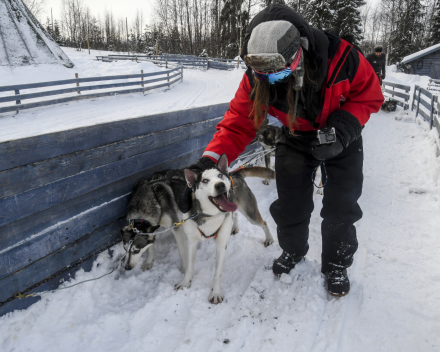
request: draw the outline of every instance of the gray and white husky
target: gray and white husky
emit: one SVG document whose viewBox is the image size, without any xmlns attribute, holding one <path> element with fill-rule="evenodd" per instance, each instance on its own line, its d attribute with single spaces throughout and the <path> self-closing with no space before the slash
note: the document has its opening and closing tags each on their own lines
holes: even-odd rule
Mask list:
<svg viewBox="0 0 440 352">
<path fill-rule="evenodd" d="M 254 195 L 243 179 L 248 176 L 274 179 L 274 170 L 258 167 L 240 169 L 229 174 L 227 170 L 227 156 L 222 154 L 215 168 L 207 170 L 200 175 L 189 169 L 181 170 L 167 170 L 159 173 L 155 173 L 150 181 L 142 180 L 136 185 L 134 193 L 128 207 L 127 220 L 139 219 L 146 220 L 145 225 L 138 221 L 136 231 L 131 224 L 121 230 L 124 246 L 128 251 L 124 262 L 125 268 L 129 270 L 136 266 L 142 254 L 148 249 L 148 256 L 141 268 L 144 270 L 152 268 L 154 257 L 154 252 L 152 243 L 156 229 L 160 226 L 168 228 L 182 219 L 189 219 L 181 225 L 171 229 L 176 240 L 181 259 L 181 268 L 185 275 L 183 279 L 175 288 L 180 289 L 191 285 L 198 242 L 209 239 L 215 240 L 216 246 L 216 264 L 213 289 L 209 297 L 210 302 L 216 304 L 223 301 L 220 284 L 225 256 L 226 245 L 230 235 L 238 233 L 238 220 L 234 211 L 238 209 L 251 223 L 261 227 L 265 234 L 264 246 L 268 246 L 274 241 L 266 223 L 261 216 Z M 187 184 L 193 189 L 193 198 L 192 207 L 188 213 L 182 214 L 178 208 L 179 198 Z M 135 236 L 140 231 L 142 235 Z"/>
</svg>

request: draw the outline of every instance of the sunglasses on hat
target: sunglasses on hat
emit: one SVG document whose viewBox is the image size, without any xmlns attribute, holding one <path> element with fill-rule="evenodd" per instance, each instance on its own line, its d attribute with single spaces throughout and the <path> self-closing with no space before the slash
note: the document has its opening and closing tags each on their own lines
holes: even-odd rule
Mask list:
<svg viewBox="0 0 440 352">
<path fill-rule="evenodd" d="M 279 71 L 271 73 L 265 73 L 259 72 L 253 69 L 254 74 L 259 80 L 268 82 L 270 84 L 276 84 L 285 82 L 299 65 L 301 54 L 301 46 L 295 56 L 291 64 L 287 67 Z"/>
</svg>

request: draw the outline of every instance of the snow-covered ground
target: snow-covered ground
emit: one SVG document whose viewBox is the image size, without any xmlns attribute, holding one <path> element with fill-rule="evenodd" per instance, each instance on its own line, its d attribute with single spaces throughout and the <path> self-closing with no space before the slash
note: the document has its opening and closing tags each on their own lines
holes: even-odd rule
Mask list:
<svg viewBox="0 0 440 352">
<path fill-rule="evenodd" d="M 17 115 L 15 112 L 0 114 L 0 142 L 20 138 L 79 127 L 154 114 L 164 112 L 228 102 L 232 99 L 244 73 L 242 69 L 228 71 L 210 70 L 184 69 L 183 82 L 173 85 L 170 90 L 156 90 L 143 94 L 137 93 L 89 99 L 20 111 Z M 75 78 L 75 72 L 81 77 L 91 77 L 141 73 L 160 71 L 166 68 L 160 68 L 149 62 L 118 61 L 109 63 L 96 61 L 95 55 L 107 55 L 109 52 L 92 51 L 90 56 L 87 50 L 79 52 L 71 48 L 62 48 L 75 64 L 75 68 L 68 69 L 60 65 L 42 65 L 38 67 L 21 67 L 13 70 L 0 66 L 0 81 L 2 85 L 21 84 Z"/>
<path fill-rule="evenodd" d="M 41 301 L 22 311 L 17 311 L 0 318 L 0 351 L 36 351 L 189 351 L 193 352 L 218 351 L 326 351 L 351 352 L 392 351 L 440 351 L 440 220 L 440 162 L 436 154 L 438 137 L 433 131 L 428 133 L 423 123 L 415 123 L 413 116 L 404 114 L 399 108 L 398 112 L 373 114 L 363 133 L 365 158 L 363 195 L 360 201 L 365 216 L 357 224 L 359 247 L 353 266 L 349 270 L 352 288 L 348 296 L 339 299 L 329 298 L 323 286 L 324 281 L 320 273 L 320 221 L 321 195 L 315 195 L 315 206 L 310 227 L 310 250 L 306 258 L 289 274 L 276 279 L 271 270 L 272 261 L 282 252 L 277 242 L 265 249 L 262 244 L 265 234 L 239 214 L 240 232 L 229 241 L 223 275 L 222 286 L 226 301 L 218 305 L 209 304 L 208 297 L 214 272 L 215 248 L 213 240 L 202 243 L 197 254 L 194 279 L 191 288 L 176 292 L 173 286 L 181 280 L 183 274 L 178 270 L 179 256 L 172 234 L 163 234 L 156 242 L 156 259 L 152 270 L 143 272 L 137 267 L 131 271 L 119 270 L 99 280 L 44 295 Z M 129 96 L 78 102 L 61 107 L 45 108 L 15 115 L 15 120 L 27 115 L 27 124 L 34 114 L 43 117 L 48 114 L 68 123 L 73 116 L 82 118 L 93 108 L 92 116 L 102 121 L 150 113 L 173 109 L 173 96 L 179 108 L 229 101 L 234 93 L 243 72 L 209 72 L 185 70 L 184 82 L 166 92 L 160 92 L 142 97 Z M 265 187 L 259 179 L 247 179 L 256 196 L 260 210 L 275 238 L 276 228 L 268 209 L 277 196 L 275 182 Z M 113 268 L 124 251 L 121 245 L 116 245 L 113 259 L 107 254 L 99 255 L 91 272 L 80 272 L 66 286 L 107 273 Z M 14 117 L 0 117 L 0 122 L 8 121 Z"/>
</svg>

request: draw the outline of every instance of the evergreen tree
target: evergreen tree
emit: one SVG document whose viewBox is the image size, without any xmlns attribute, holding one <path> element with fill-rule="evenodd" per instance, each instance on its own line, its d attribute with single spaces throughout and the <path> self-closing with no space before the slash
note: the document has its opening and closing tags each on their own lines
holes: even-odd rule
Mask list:
<svg viewBox="0 0 440 352">
<path fill-rule="evenodd" d="M 432 20 L 433 24 L 432 25 L 430 38 L 429 45 L 433 45 L 438 44 L 440 43 L 440 1 L 438 0 L 437 0 L 435 5 L 434 12 Z"/>
<path fill-rule="evenodd" d="M 353 35 L 355 43 L 359 43 L 362 39 L 362 23 L 361 16 L 359 8 L 366 3 L 362 0 L 331 0 L 331 7 L 334 11 L 334 22 L 333 26 L 339 28 L 341 34 L 349 34 Z"/>
<path fill-rule="evenodd" d="M 397 13 L 398 18 L 396 22 L 396 28 L 391 32 L 390 42 L 389 63 L 395 64 L 401 61 L 404 57 L 420 50 L 421 50 L 423 33 L 422 12 L 423 8 L 422 7 L 421 0 L 402 0 L 400 9 L 402 10 Z"/>
<path fill-rule="evenodd" d="M 330 1 L 326 0 L 311 0 L 307 9 L 305 16 L 311 25 L 321 30 L 329 29 L 333 27 L 335 22 L 335 12 Z"/>
</svg>

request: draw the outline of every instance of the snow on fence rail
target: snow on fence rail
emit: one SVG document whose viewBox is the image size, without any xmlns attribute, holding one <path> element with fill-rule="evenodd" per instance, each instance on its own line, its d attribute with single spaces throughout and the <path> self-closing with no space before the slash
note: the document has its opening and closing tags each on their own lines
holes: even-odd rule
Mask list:
<svg viewBox="0 0 440 352">
<path fill-rule="evenodd" d="M 427 90 L 417 85 L 416 84 L 414 91 L 412 105 L 411 110 L 413 111 L 414 107 L 416 107 L 415 118 L 420 114 L 426 122 L 427 121 L 430 125 L 430 129 L 432 129 L 434 122 L 434 117 L 438 112 L 435 108 L 438 101 L 438 96 L 434 95 Z M 423 111 L 422 107 L 427 109 L 427 112 Z"/>
<path fill-rule="evenodd" d="M 226 59 L 203 57 L 199 57 L 183 55 L 165 55 L 161 56 L 147 55 L 110 55 L 106 56 L 96 56 L 98 61 L 107 62 L 122 60 L 130 60 L 138 62 L 146 61 L 156 63 L 164 64 L 168 68 L 168 63 L 179 64 L 177 65 L 196 67 L 203 67 L 207 69 L 212 69 L 227 70 L 240 67 L 245 68 L 243 61 L 240 59 L 234 60 L 230 59 Z"/>
<path fill-rule="evenodd" d="M 384 93 L 391 95 L 396 101 L 398 105 L 403 106 L 404 110 L 408 110 L 409 106 L 408 102 L 410 98 L 409 91 L 410 93 L 411 87 L 409 86 L 403 85 L 390 82 L 386 81 L 383 81 L 382 84 L 384 88 L 384 90 L 383 88 Z M 399 89 L 403 91 L 405 92 L 403 93 L 404 92 L 395 91 L 395 89 Z M 392 90 L 385 87 L 390 86 Z M 398 99 L 396 99 L 396 97 L 402 99 L 403 99 L 403 101 Z"/>
<path fill-rule="evenodd" d="M 140 177 L 150 178 L 154 172 L 170 168 L 177 169 L 188 165 L 200 157 L 216 130 L 216 124 L 222 119 L 229 103 L 215 105 L 142 117 L 52 133 L 0 143 L 0 244 L 0 316 L 15 309 L 24 309 L 40 298 L 10 299 L 15 292 L 22 292 L 43 280 L 43 284 L 28 293 L 39 292 L 58 287 L 62 278 L 66 278 L 80 268 L 90 269 L 93 258 L 83 263 L 82 259 L 120 241 L 120 230 L 125 224 L 126 208 L 134 185 Z M 63 270 L 67 271 L 53 280 L 47 280 Z M 255 148 L 255 144 L 247 147 L 247 152 Z"/>
<path fill-rule="evenodd" d="M 79 78 L 71 79 L 38 83 L 4 86 L 0 86 L 0 93 L 5 92 L 12 92 L 16 95 L 4 96 L 0 96 L 0 103 L 16 102 L 14 106 L 0 106 L 0 113 L 20 110 L 84 99 L 113 95 L 147 91 L 164 87 L 169 87 L 173 84 L 183 80 L 183 67 L 181 66 L 165 71 L 145 73 L 125 75 L 105 76 L 97 77 Z M 50 100 L 39 101 L 26 104 L 22 104 L 22 100 L 29 99 L 33 99 L 69 93 L 77 93 L 76 95 Z M 75 83 L 75 87 L 46 91 L 41 91 L 24 94 L 19 91 L 30 89 L 35 89 L 52 86 L 70 85 Z M 135 79 L 137 80 L 119 83 L 111 82 L 112 83 L 89 85 L 85 86 L 80 84 L 88 82 L 115 81 Z M 112 89 L 111 91 L 89 94 L 80 94 L 83 92 L 104 89 Z M 115 90 L 112 88 L 127 87 L 130 86 L 141 86 L 140 88 L 120 90 Z M 151 85 L 153 83 L 162 82 L 166 80 L 166 83 Z M 156 76 L 164 76 L 157 78 L 145 79 Z"/>
</svg>

